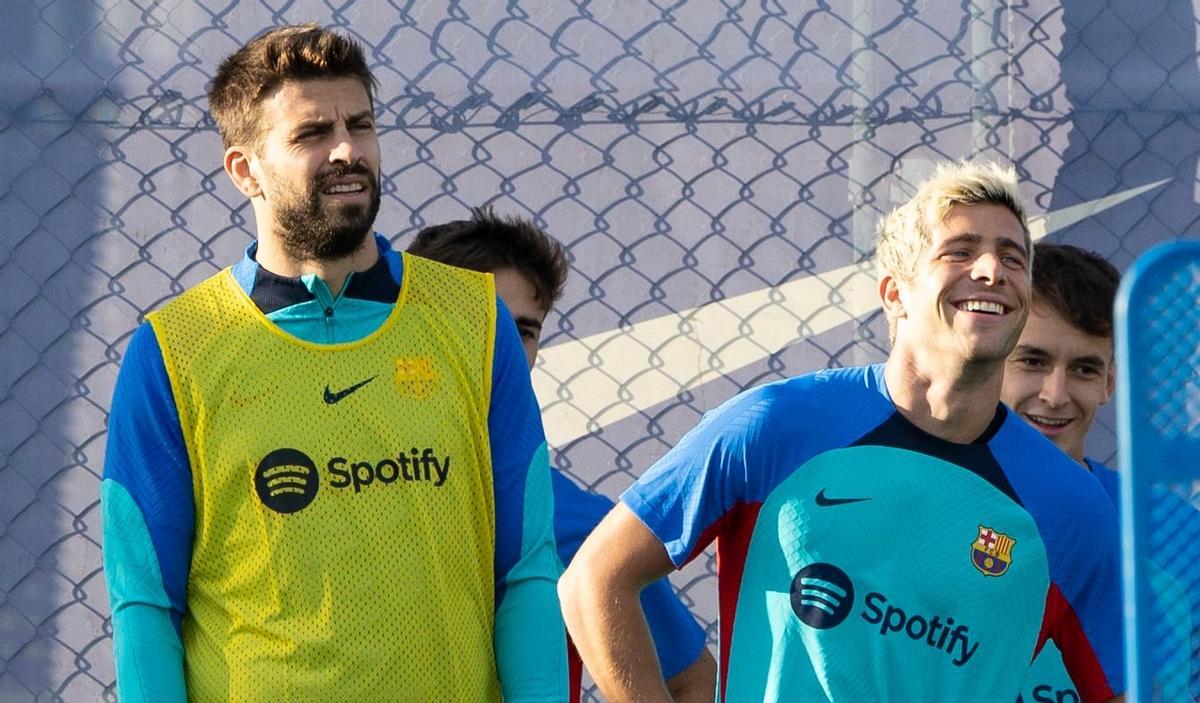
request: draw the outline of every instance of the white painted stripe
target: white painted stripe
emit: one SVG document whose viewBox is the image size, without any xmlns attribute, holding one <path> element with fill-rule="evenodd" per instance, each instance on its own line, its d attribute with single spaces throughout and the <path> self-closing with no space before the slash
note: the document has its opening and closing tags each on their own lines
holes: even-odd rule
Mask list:
<svg viewBox="0 0 1200 703">
<path fill-rule="evenodd" d="M 558 447 L 721 376 L 761 360 L 792 344 L 879 309 L 877 285 L 873 263 L 847 266 L 784 284 L 597 334 L 541 350 L 532 378 L 535 391 L 541 402 L 548 443 Z M 1163 180 L 1029 219 L 1030 232 L 1035 240 L 1128 200 L 1167 182 Z"/>
</svg>

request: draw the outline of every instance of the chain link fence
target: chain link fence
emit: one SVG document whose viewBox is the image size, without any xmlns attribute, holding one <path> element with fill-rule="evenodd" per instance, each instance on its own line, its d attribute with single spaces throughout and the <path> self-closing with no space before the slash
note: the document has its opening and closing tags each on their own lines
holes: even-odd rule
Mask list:
<svg viewBox="0 0 1200 703">
<path fill-rule="evenodd" d="M 872 302 L 869 258 L 874 225 L 939 159 L 989 155 L 1016 163 L 1040 234 L 1097 250 L 1123 268 L 1151 243 L 1195 230 L 1200 91 L 1193 2 L 1113 0 L 932 3 L 839 0 L 817 3 L 518 2 L 37 0 L 0 8 L 0 281 L 0 700 L 115 700 L 110 628 L 102 573 L 98 488 L 104 457 L 106 412 L 124 347 L 146 312 L 237 259 L 253 235 L 251 208 L 222 174 L 220 140 L 206 111 L 205 86 L 220 59 L 266 26 L 314 20 L 359 38 L 378 77 L 384 204 L 376 227 L 402 247 L 419 227 L 460 217 L 477 204 L 530 218 L 567 244 L 573 267 L 562 304 L 548 318 L 536 379 L 557 466 L 593 490 L 615 496 L 715 404 L 752 384 L 821 368 L 878 361 L 886 354 L 886 327 Z M 706 555 L 672 578 L 715 642 L 714 562 Z M 1091 453 L 1104 460 L 1114 456 L 1110 416 L 1092 435 Z"/>
</svg>

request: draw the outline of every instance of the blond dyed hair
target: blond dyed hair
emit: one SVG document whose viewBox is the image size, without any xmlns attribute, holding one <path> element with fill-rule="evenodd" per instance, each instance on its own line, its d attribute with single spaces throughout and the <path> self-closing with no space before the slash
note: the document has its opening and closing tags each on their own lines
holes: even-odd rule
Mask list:
<svg viewBox="0 0 1200 703">
<path fill-rule="evenodd" d="M 993 162 L 963 161 L 938 163 L 932 175 L 920 184 L 915 195 L 883 218 L 878 226 L 875 252 L 879 276 L 891 275 L 907 282 L 912 280 L 920 256 L 931 243 L 933 229 L 947 217 L 951 208 L 958 204 L 995 204 L 1008 208 L 1019 221 L 1025 236 L 1025 246 L 1032 262 L 1033 250 L 1025 212 L 1018 192 L 1015 169 Z"/>
<path fill-rule="evenodd" d="M 946 219 L 953 205 L 993 204 L 1005 207 L 1018 219 L 1023 231 L 1030 272 L 1032 271 L 1034 251 L 1025 213 L 1018 191 L 1015 169 L 993 161 L 979 162 L 961 160 L 956 162 L 943 162 L 937 165 L 932 175 L 920 184 L 914 196 L 882 218 L 878 227 L 875 250 L 876 265 L 880 279 L 889 275 L 907 283 L 913 280 L 921 256 L 930 245 L 934 228 Z M 895 342 L 896 322 L 889 316 L 890 341 Z"/>
</svg>

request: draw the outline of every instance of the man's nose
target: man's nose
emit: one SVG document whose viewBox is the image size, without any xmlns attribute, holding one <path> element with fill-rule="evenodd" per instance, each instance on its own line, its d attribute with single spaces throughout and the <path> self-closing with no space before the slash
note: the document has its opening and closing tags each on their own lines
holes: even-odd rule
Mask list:
<svg viewBox="0 0 1200 703">
<path fill-rule="evenodd" d="M 1002 271 L 1003 269 L 998 255 L 990 252 L 985 252 L 977 257 L 973 262 L 971 274 L 973 279 L 986 282 L 993 285 L 1002 280 L 1003 275 Z"/>
<path fill-rule="evenodd" d="M 1039 398 L 1048 405 L 1052 407 L 1061 407 L 1068 402 L 1066 370 L 1060 367 L 1054 367 L 1043 379 Z"/>
<path fill-rule="evenodd" d="M 334 134 L 334 143 L 330 150 L 329 159 L 330 163 L 343 162 L 349 164 L 354 162 L 360 157 L 357 147 L 348 130 L 339 127 Z"/>
</svg>

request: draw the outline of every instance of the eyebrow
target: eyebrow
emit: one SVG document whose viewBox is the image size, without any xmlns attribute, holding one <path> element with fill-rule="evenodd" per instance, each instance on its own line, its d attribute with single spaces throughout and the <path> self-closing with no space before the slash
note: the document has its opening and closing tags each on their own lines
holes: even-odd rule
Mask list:
<svg viewBox="0 0 1200 703">
<path fill-rule="evenodd" d="M 323 117 L 313 117 L 302 120 L 296 124 L 295 130 L 317 127 L 327 127 L 336 121 Z M 347 116 L 345 121 L 349 123 L 353 123 L 365 118 L 374 119 L 374 113 L 368 109 Z"/>
<path fill-rule="evenodd" d="M 1021 353 L 1049 357 L 1050 353 L 1044 349 L 1033 345 L 1025 344 L 1018 344 L 1013 353 Z"/>
<path fill-rule="evenodd" d="M 514 321 L 518 327 L 524 326 L 533 328 L 540 331 L 543 327 L 543 323 L 538 321 L 534 318 L 526 316 L 517 316 Z"/>
<path fill-rule="evenodd" d="M 1047 350 L 1033 345 L 1025 344 L 1018 344 L 1012 353 L 1043 357 L 1048 358 L 1052 356 Z M 1082 356 L 1069 358 L 1069 362 L 1073 364 L 1088 364 L 1098 366 L 1104 366 L 1105 360 L 1098 356 L 1089 354 Z"/>
<path fill-rule="evenodd" d="M 967 243 L 977 245 L 983 242 L 983 236 L 972 232 L 966 232 L 958 234 L 947 239 L 941 244 L 944 246 L 959 243 Z M 1015 249 L 1020 252 L 1023 256 L 1028 257 L 1028 252 L 1023 242 L 1020 242 L 1010 237 L 1000 237 L 996 240 L 1001 248 L 1010 248 Z"/>
</svg>

